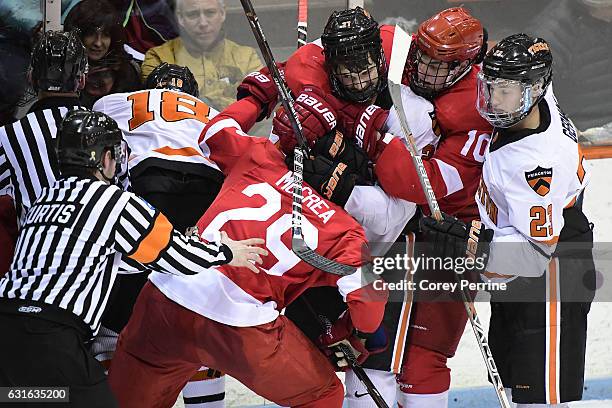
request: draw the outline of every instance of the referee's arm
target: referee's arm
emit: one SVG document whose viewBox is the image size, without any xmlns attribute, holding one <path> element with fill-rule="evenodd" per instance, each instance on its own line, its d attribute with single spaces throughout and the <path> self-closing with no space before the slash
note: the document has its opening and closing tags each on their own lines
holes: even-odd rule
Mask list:
<svg viewBox="0 0 612 408">
<path fill-rule="evenodd" d="M 226 264 L 232 261 L 232 253 L 228 245 L 202 242 L 195 237 L 188 238 L 176 231 L 164 215 L 148 206 L 145 202 L 136 196 L 132 196 L 123 210 L 116 229 L 115 248 L 129 257 L 155 271 L 180 275 L 192 275 L 212 266 Z"/>
</svg>

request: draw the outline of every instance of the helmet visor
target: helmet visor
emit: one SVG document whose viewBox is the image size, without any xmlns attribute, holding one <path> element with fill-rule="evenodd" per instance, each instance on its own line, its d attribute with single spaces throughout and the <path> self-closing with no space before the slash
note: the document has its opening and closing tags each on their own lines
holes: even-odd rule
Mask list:
<svg viewBox="0 0 612 408">
<path fill-rule="evenodd" d="M 477 108 L 481 116 L 494 126 L 504 128 L 512 126 L 525 117 L 530 110 L 533 103 L 532 86 L 519 81 L 500 78 L 495 78 L 487 77 L 482 71 L 478 75 L 478 85 Z"/>
</svg>

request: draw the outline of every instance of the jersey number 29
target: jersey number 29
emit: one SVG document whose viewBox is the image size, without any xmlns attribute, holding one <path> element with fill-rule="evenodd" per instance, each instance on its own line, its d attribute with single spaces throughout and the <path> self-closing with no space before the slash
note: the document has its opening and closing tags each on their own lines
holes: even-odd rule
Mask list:
<svg viewBox="0 0 612 408">
<path fill-rule="evenodd" d="M 246 197 L 260 196 L 266 201 L 261 207 L 244 207 L 227 210 L 218 214 L 210 223 L 202 233 L 203 238 L 210 237 L 215 232 L 220 231 L 225 223 L 229 221 L 256 221 L 267 222 L 282 209 L 281 203 L 282 199 L 281 193 L 267 183 L 250 184 L 241 191 Z M 266 229 L 266 246 L 270 252 L 278 261 L 265 272 L 271 275 L 280 276 L 298 264 L 300 260 L 281 240 L 281 236 L 291 228 L 291 214 L 287 213 L 274 221 Z M 314 250 L 318 245 L 318 229 L 304 216 L 302 222 L 303 235 L 308 246 Z"/>
</svg>

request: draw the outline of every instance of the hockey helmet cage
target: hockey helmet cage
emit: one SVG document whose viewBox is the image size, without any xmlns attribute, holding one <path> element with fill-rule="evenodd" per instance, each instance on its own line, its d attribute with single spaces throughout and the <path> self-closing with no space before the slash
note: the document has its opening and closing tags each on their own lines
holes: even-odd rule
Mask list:
<svg viewBox="0 0 612 408">
<path fill-rule="evenodd" d="M 361 6 L 351 9 L 333 12 L 327 22 L 321 37 L 332 92 L 338 97 L 350 101 L 360 103 L 369 101 L 387 87 L 386 77 L 387 73 L 386 61 L 383 53 L 379 25 Z"/>
<path fill-rule="evenodd" d="M 416 34 L 414 44 L 410 50 L 408 65 L 411 74 L 410 83 L 414 92 L 430 99 L 449 88 L 461 79 L 469 70 L 472 64 L 481 62 L 482 58 L 486 52 L 487 42 L 487 34 L 480 21 L 471 15 L 464 7 L 454 7 L 442 11 L 420 24 Z"/>
</svg>

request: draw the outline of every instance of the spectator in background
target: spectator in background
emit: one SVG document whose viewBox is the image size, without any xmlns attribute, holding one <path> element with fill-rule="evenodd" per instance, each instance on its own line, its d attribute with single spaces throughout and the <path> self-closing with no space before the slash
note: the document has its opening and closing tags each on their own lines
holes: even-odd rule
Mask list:
<svg viewBox="0 0 612 408">
<path fill-rule="evenodd" d="M 130 52 L 141 62 L 144 58 L 144 53 L 152 47 L 161 45 L 165 42 L 178 36 L 178 30 L 173 10 L 174 0 L 139 0 L 135 4 L 133 0 L 108 0 L 114 6 L 125 21 L 124 25 L 126 36 L 126 44 L 131 48 Z"/>
<path fill-rule="evenodd" d="M 612 37 L 612 0 L 560 0 L 552 3 L 523 28 L 526 32 L 530 31 L 539 36 L 547 39 L 555 56 L 554 65 L 555 75 L 553 81 L 555 94 L 567 114 L 581 131 L 593 128 L 600 128 L 607 124 L 606 128 L 612 129 L 612 54 L 610 50 L 610 41 Z"/>
<path fill-rule="evenodd" d="M 139 66 L 124 49 L 125 34 L 119 20 L 119 16 L 111 4 L 105 0 L 84 0 L 71 9 L 65 20 L 64 30 L 79 29 L 82 42 L 86 48 L 90 68 L 87 78 L 85 87 L 80 96 L 81 103 L 90 109 L 98 98 L 112 93 L 129 92 L 141 89 Z"/>
<path fill-rule="evenodd" d="M 180 36 L 148 51 L 142 66 L 142 76 L 144 81 L 154 68 L 163 62 L 185 66 L 191 70 L 198 82 L 200 97 L 214 107 L 221 110 L 231 103 L 236 100 L 236 88 L 245 75 L 262 67 L 261 61 L 253 48 L 239 45 L 225 37 L 223 27 L 226 15 L 224 0 L 177 0 L 176 9 L 176 18 L 179 26 Z"/>
</svg>

